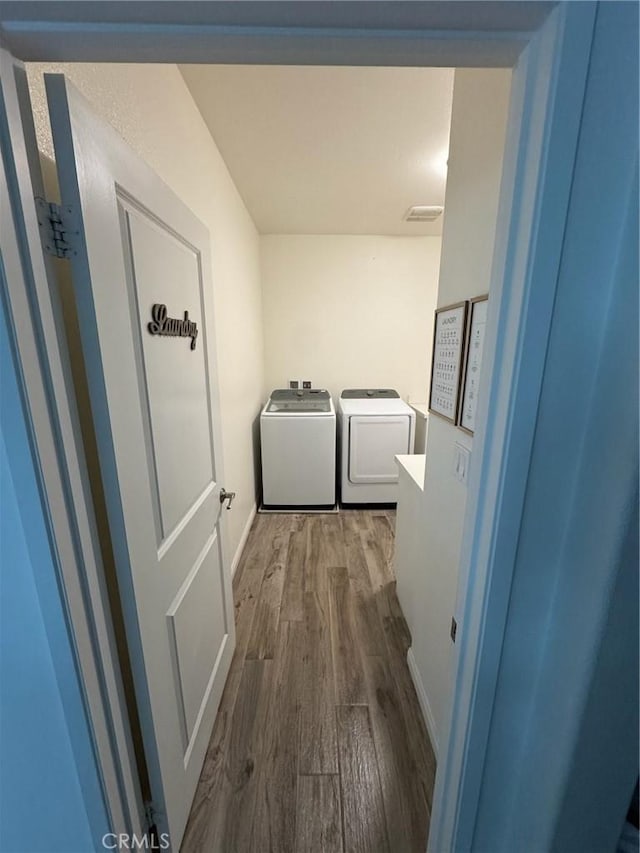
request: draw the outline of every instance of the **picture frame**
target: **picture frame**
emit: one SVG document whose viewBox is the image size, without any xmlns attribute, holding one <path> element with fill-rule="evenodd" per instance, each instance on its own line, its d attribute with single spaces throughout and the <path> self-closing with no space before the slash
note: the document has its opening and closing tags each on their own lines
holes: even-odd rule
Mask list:
<svg viewBox="0 0 640 853">
<path fill-rule="evenodd" d="M 461 430 L 470 435 L 474 435 L 480 376 L 485 336 L 489 294 L 484 294 L 473 298 L 469 302 L 466 335 L 464 365 L 457 424 Z"/>
<path fill-rule="evenodd" d="M 439 416 L 456 426 L 463 366 L 463 358 L 466 341 L 466 329 L 468 309 L 468 301 L 463 301 L 440 308 L 435 311 L 429 403 L 429 412 Z"/>
</svg>

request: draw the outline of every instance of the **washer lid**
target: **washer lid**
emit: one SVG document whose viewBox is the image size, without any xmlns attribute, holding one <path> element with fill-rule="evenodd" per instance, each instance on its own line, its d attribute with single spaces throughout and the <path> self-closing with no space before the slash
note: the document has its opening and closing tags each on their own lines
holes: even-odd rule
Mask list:
<svg viewBox="0 0 640 853">
<path fill-rule="evenodd" d="M 341 394 L 341 398 L 348 399 L 399 399 L 399 395 L 397 391 L 393 389 L 344 389 Z"/>
<path fill-rule="evenodd" d="M 271 393 L 266 412 L 271 413 L 286 412 L 297 413 L 303 412 L 316 413 L 328 413 L 332 411 L 330 395 L 328 391 L 319 389 L 276 389 Z"/>
</svg>

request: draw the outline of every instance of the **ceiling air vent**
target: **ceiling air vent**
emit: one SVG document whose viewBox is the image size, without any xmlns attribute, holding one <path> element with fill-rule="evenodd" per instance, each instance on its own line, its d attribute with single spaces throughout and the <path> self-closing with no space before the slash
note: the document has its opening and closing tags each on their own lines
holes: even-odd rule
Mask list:
<svg viewBox="0 0 640 853">
<path fill-rule="evenodd" d="M 415 205 L 408 210 L 403 219 L 408 222 L 434 222 L 443 212 L 443 206 Z"/>
</svg>

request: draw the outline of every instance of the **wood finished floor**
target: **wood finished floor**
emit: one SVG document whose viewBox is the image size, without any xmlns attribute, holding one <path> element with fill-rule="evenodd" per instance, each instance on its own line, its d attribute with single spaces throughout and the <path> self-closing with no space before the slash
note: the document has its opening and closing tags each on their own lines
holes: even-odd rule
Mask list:
<svg viewBox="0 0 640 853">
<path fill-rule="evenodd" d="M 395 594 L 392 566 L 395 513 L 381 510 L 353 510 L 334 515 L 257 515 L 234 581 L 237 645 L 181 849 L 182 853 L 365 853 L 425 852 L 435 773 L 435 761 L 406 662 L 410 637 Z"/>
</svg>

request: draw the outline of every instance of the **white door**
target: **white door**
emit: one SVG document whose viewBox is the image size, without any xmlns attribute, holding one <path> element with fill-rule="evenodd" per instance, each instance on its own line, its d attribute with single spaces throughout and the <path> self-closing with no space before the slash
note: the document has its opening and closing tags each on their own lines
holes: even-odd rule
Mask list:
<svg viewBox="0 0 640 853">
<path fill-rule="evenodd" d="M 46 83 L 63 208 L 69 207 L 73 247 L 71 259 L 80 326 L 117 567 L 157 821 L 161 831 L 169 831 L 173 850 L 179 848 L 234 648 L 235 636 L 230 576 L 221 539 L 221 491 L 222 469 L 208 232 L 203 225 L 106 123 L 96 117 L 82 97 L 61 75 L 47 75 Z"/>
</svg>

